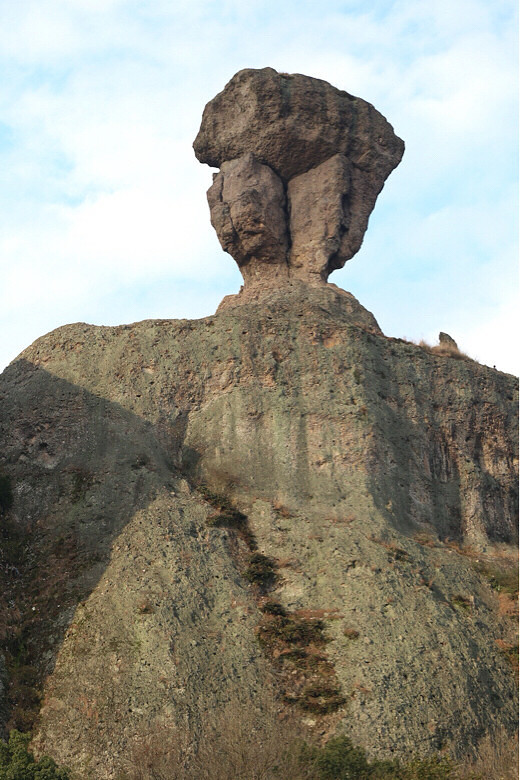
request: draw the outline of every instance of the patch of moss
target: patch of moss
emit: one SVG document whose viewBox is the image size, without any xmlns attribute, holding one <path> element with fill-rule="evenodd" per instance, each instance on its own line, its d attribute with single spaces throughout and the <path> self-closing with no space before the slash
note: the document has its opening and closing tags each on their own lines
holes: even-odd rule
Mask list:
<svg viewBox="0 0 520 780">
<path fill-rule="evenodd" d="M 473 606 L 472 600 L 468 597 L 461 594 L 453 594 L 450 598 L 450 602 L 452 606 L 456 609 L 468 612 L 472 610 Z"/>
<path fill-rule="evenodd" d="M 518 597 L 519 589 L 518 566 L 504 568 L 500 567 L 496 564 L 485 562 L 478 562 L 475 567 L 479 573 L 487 579 L 492 588 L 498 592 L 503 592 Z"/>
</svg>

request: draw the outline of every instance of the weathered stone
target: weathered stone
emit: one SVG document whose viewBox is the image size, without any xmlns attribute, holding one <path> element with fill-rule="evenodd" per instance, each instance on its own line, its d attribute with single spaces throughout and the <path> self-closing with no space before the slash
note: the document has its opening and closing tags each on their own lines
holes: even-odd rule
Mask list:
<svg viewBox="0 0 520 780">
<path fill-rule="evenodd" d="M 243 273 L 246 287 L 252 282 L 272 286 L 282 278 L 296 278 L 325 283 L 330 272 L 343 266 L 360 248 L 371 211 L 387 177 L 400 161 L 405 147 L 384 117 L 370 104 L 332 86 L 325 81 L 298 74 L 280 74 L 271 68 L 241 70 L 205 108 L 200 129 L 194 144 L 195 153 L 201 162 L 224 168 L 230 160 L 254 157 L 226 173 L 224 181 L 217 176 L 209 195 L 212 219 L 223 248 L 235 258 Z M 290 242 L 292 246 L 287 270 L 280 259 L 286 250 L 286 229 L 281 226 L 284 216 L 278 181 L 267 175 L 259 173 L 259 162 L 274 171 L 288 187 L 291 200 Z M 275 194 L 269 195 L 268 186 L 276 181 Z M 224 182 L 229 174 L 229 187 Z"/>
<path fill-rule="evenodd" d="M 439 332 L 439 344 L 450 347 L 454 349 L 458 350 L 458 346 L 455 340 L 448 334 L 444 332 Z"/>
<path fill-rule="evenodd" d="M 267 166 L 260 163 L 250 153 L 223 164 L 208 192 L 211 220 L 223 249 L 233 256 L 240 268 L 246 282 L 264 281 L 267 277 L 271 282 L 277 276 L 288 277 L 287 258 L 288 241 L 284 187 L 279 177 Z"/>
<path fill-rule="evenodd" d="M 281 578 L 272 596 L 287 610 L 317 610 L 344 618 L 327 622 L 327 654 L 349 706 L 329 720 L 318 717 L 317 728 L 345 733 L 377 755 L 435 751 L 441 742 L 447 750 L 462 751 L 489 728 L 516 725 L 515 678 L 495 640 L 509 640 L 496 595 L 481 579 L 468 559 L 440 541 L 448 537 L 505 554 L 505 542 L 515 540 L 517 481 L 517 381 L 470 360 L 455 360 L 382 335 L 371 315 L 347 293 L 302 282 L 268 294 L 262 299 L 197 321 L 148 321 L 124 327 L 67 326 L 36 341 L 0 378 L 1 467 L 12 477 L 14 501 L 10 523 L 23 534 L 27 565 L 18 584 L 19 627 L 28 633 L 45 686 L 34 747 L 76 770 L 77 777 L 113 778 L 123 771 L 135 737 L 185 722 L 198 734 L 203 717 L 237 694 L 248 708 L 272 682 L 272 672 L 254 630 L 261 618 L 251 587 L 242 576 L 243 558 L 234 559 L 232 532 L 210 525 L 213 510 L 177 471 L 227 496 L 247 515 L 260 551 L 279 562 Z M 356 643 L 343 634 L 344 623 L 360 633 Z M 472 605 L 467 611 L 452 606 L 459 594 Z"/>
<path fill-rule="evenodd" d="M 489 728 L 515 726 L 514 675 L 494 640 L 508 638 L 496 595 L 480 578 L 469 560 L 441 542 L 447 537 L 505 552 L 505 542 L 515 539 L 517 476 L 517 384 L 514 378 L 473 362 L 436 355 L 409 343 L 383 337 L 374 319 L 353 297 L 332 287 L 293 283 L 256 301 L 197 321 L 148 321 L 124 327 L 66 326 L 36 341 L 0 378 L 0 465 L 12 478 L 14 502 L 9 522 L 23 534 L 26 566 L 16 587 L 17 625 L 28 633 L 45 686 L 34 747 L 71 767 L 78 777 L 112 778 L 123 772 L 135 738 L 185 723 L 197 733 L 204 716 L 235 696 L 250 708 L 274 679 L 254 633 L 261 615 L 243 571 L 243 558 L 233 558 L 233 533 L 210 525 L 213 510 L 179 473 L 226 495 L 247 515 L 260 551 L 279 562 L 281 576 L 272 596 L 286 609 L 345 616 L 327 623 L 327 654 L 349 706 L 329 720 L 318 717 L 317 728 L 344 733 L 379 755 L 448 749 L 462 751 Z M 475 598 L 466 613 L 450 603 L 459 595 Z M 356 643 L 343 634 L 344 623 L 361 634 Z M 426 534 L 431 544 L 419 544 L 414 535 Z"/>
<path fill-rule="evenodd" d="M 341 252 L 345 237 L 350 225 L 349 214 L 349 195 L 351 179 L 351 165 L 344 155 L 336 155 L 317 167 L 291 180 L 288 186 L 288 194 L 290 218 L 290 231 L 293 238 L 290 255 L 290 264 L 293 275 L 308 280 L 326 281 L 331 270 L 342 267 L 352 254 L 345 256 Z"/>
<path fill-rule="evenodd" d="M 389 174 L 399 162 L 404 150 L 404 144 L 394 133 L 390 124 L 371 104 L 334 87 L 325 81 L 300 74 L 281 74 L 270 68 L 240 70 L 219 94 L 208 103 L 204 111 L 200 130 L 194 143 L 195 154 L 200 161 L 219 168 L 226 161 L 250 152 L 258 159 L 273 168 L 286 182 L 338 153 L 346 154 L 352 162 L 371 177 L 380 179 L 379 190 Z"/>
</svg>

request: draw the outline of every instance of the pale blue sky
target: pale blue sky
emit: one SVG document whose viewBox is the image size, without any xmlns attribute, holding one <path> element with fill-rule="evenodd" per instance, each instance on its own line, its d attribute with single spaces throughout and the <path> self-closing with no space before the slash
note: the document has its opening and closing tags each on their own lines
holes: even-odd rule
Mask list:
<svg viewBox="0 0 520 780">
<path fill-rule="evenodd" d="M 407 144 L 403 162 L 390 177 L 375 207 L 362 250 L 330 280 L 350 290 L 376 317 L 387 335 L 435 342 L 440 329 L 449 332 L 469 354 L 500 369 L 518 374 L 517 321 L 517 20 L 514 0 L 367 0 L 363 2 L 235 0 L 0 0 L 0 328 L 0 369 L 39 335 L 73 320 L 113 325 L 148 318 L 200 317 L 212 313 L 224 295 L 238 290 L 241 279 L 232 259 L 222 252 L 210 224 L 205 194 L 212 171 L 196 161 L 191 148 L 205 103 L 242 67 L 266 67 L 320 77 L 375 104 Z"/>
</svg>

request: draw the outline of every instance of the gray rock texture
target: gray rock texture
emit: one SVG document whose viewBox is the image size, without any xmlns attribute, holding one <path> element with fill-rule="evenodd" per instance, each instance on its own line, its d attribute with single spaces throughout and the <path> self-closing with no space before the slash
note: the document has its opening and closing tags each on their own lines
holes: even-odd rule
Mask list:
<svg viewBox="0 0 520 780">
<path fill-rule="evenodd" d="M 289 262 L 294 276 L 304 279 L 318 278 L 325 281 L 332 270 L 339 268 L 356 252 L 351 250 L 350 234 L 354 234 L 360 239 L 355 251 L 359 248 L 366 227 L 367 215 L 363 229 L 359 230 L 354 221 L 354 225 L 350 222 L 348 205 L 351 187 L 351 166 L 345 155 L 336 155 L 311 170 L 292 179 L 288 186 L 288 197 L 290 205 L 290 231 L 292 238 L 292 243 Z"/>
<path fill-rule="evenodd" d="M 285 216 L 293 250 L 285 258 L 288 268 L 284 275 L 316 283 L 325 282 L 330 272 L 343 266 L 360 248 L 371 211 L 387 177 L 401 160 L 404 145 L 385 118 L 370 104 L 332 86 L 325 81 L 298 74 L 280 74 L 271 68 L 241 70 L 205 108 L 200 129 L 194 144 L 195 155 L 202 162 L 218 168 L 248 154 L 274 172 L 288 189 L 288 212 Z M 218 178 L 209 195 L 213 223 L 222 245 L 235 259 L 244 272 L 245 288 L 273 272 L 265 264 L 265 248 L 272 243 L 272 235 L 261 241 L 258 235 L 259 228 L 280 237 L 285 234 L 280 225 L 281 212 L 271 206 L 281 203 L 278 194 L 271 197 L 264 185 L 270 182 L 264 173 L 262 185 L 252 177 L 243 177 L 247 201 L 254 201 L 255 225 L 251 235 L 251 208 L 237 208 L 231 234 L 228 211 L 223 215 L 220 203 L 228 203 L 221 193 L 225 186 Z M 245 265 L 243 242 L 235 237 L 241 233 L 248 234 Z M 233 181 L 233 201 L 243 200 L 237 194 L 240 177 Z M 276 264 L 282 256 L 284 243 L 277 241 Z M 269 214 L 273 221 L 260 228 L 261 217 Z M 280 186 L 271 178 L 277 193 Z M 306 235 L 307 226 L 313 235 Z"/>
<path fill-rule="evenodd" d="M 286 201 L 282 182 L 272 169 L 260 163 L 250 153 L 231 161 L 223 163 L 221 170 L 215 177 L 208 194 L 212 224 L 216 231 L 223 249 L 233 256 L 240 268 L 246 282 L 255 282 L 255 276 L 261 275 L 262 280 L 268 279 L 273 284 L 278 277 L 288 278 L 287 256 L 288 244 L 288 234 L 286 222 Z"/>
<path fill-rule="evenodd" d="M 277 690 L 277 674 L 257 642 L 255 631 L 262 618 L 254 588 L 243 575 L 248 551 L 232 530 L 211 526 L 212 508 L 195 487 L 200 482 L 229 497 L 248 517 L 260 551 L 274 559 L 280 577 L 271 595 L 289 611 L 325 615 L 328 657 L 347 702 L 335 713 L 302 718 L 302 733 L 346 733 L 375 755 L 427 753 L 440 747 L 459 753 L 490 728 L 516 726 L 515 677 L 501 648 L 511 632 L 511 620 L 501 613 L 499 598 L 475 568 L 471 548 L 484 559 L 496 549 L 504 554 L 516 540 L 517 494 L 517 379 L 466 359 L 434 354 L 413 344 L 384 337 L 372 316 L 352 296 L 329 285 L 313 287 L 301 282 L 198 321 L 149 321 L 121 327 L 66 326 L 36 341 L 0 376 L 0 468 L 11 476 L 15 498 L 8 521 L 23 532 L 25 554 L 11 599 L 16 602 L 9 631 L 22 630 L 45 684 L 34 748 L 74 768 L 76 778 L 114 778 L 123 770 L 136 738 L 168 727 L 196 731 L 206 711 L 217 711 L 234 696 L 247 708 L 257 705 L 262 690 Z"/>
<path fill-rule="evenodd" d="M 444 332 L 439 332 L 439 344 L 450 347 L 456 350 L 459 348 L 455 340 L 448 334 Z"/>
<path fill-rule="evenodd" d="M 353 164 L 366 172 L 381 188 L 385 180 L 401 159 L 404 148 L 403 142 L 396 137 L 390 124 L 371 104 L 334 87 L 325 81 L 300 74 L 282 74 L 271 68 L 240 70 L 220 93 L 208 103 L 204 111 L 201 126 L 194 144 L 194 151 L 200 161 L 214 167 L 220 167 L 224 162 L 251 152 L 260 161 L 269 166 L 287 183 L 290 179 L 315 167 L 337 153 L 345 154 Z"/>
</svg>

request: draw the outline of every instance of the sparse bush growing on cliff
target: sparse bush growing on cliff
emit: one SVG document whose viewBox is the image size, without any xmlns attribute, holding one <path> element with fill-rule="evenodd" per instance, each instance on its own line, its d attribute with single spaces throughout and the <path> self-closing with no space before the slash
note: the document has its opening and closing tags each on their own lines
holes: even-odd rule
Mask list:
<svg viewBox="0 0 520 780">
<path fill-rule="evenodd" d="M 31 738 L 30 734 L 23 734 L 13 729 L 10 733 L 8 744 L 0 740 L 0 780 L 70 780 L 67 770 L 58 768 L 55 762 L 50 757 L 44 757 L 36 762 L 33 755 L 28 749 L 29 743 Z"/>
<path fill-rule="evenodd" d="M 502 728 L 482 738 L 477 746 L 474 758 L 460 766 L 457 780 L 489 780 L 517 780 L 519 775 L 518 748 L 518 738 L 507 733 L 505 729 Z"/>
<path fill-rule="evenodd" d="M 480 574 L 486 578 L 493 589 L 500 593 L 506 593 L 518 598 L 519 589 L 518 564 L 507 567 L 501 567 L 495 563 L 483 561 L 479 561 L 475 567 Z"/>
<path fill-rule="evenodd" d="M 264 588 L 271 586 L 276 581 L 277 575 L 274 563 L 270 558 L 260 553 L 255 553 L 250 556 L 248 567 L 244 573 L 245 578 L 250 582 Z"/>
<path fill-rule="evenodd" d="M 216 493 L 208 488 L 204 485 L 199 485 L 199 492 L 204 498 L 216 511 L 208 518 L 207 522 L 210 527 L 217 528 L 228 528 L 237 531 L 239 535 L 252 552 L 257 550 L 257 544 L 254 535 L 249 527 L 247 516 L 233 506 L 231 502 L 226 496 Z"/>
<path fill-rule="evenodd" d="M 286 616 L 286 611 L 284 607 L 278 602 L 271 599 L 267 599 L 259 604 L 260 608 L 263 612 L 268 614 L 282 617 Z"/>
<path fill-rule="evenodd" d="M 473 604 L 471 598 L 465 596 L 461 594 L 452 594 L 450 598 L 450 602 L 454 608 L 460 610 L 468 612 L 472 610 Z"/>
<path fill-rule="evenodd" d="M 243 706 L 233 701 L 210 722 L 203 725 L 203 738 L 194 754 L 189 749 L 190 740 L 175 732 L 156 734 L 139 744 L 139 748 L 132 753 L 132 768 L 117 780 L 230 780 L 236 778 L 243 780 L 516 780 L 515 768 L 516 764 L 514 742 L 506 734 L 500 750 L 494 749 L 494 740 L 488 739 L 475 762 L 462 766 L 443 756 L 416 758 L 404 763 L 397 759 L 369 761 L 363 748 L 355 746 L 347 736 L 332 737 L 323 745 L 308 743 L 301 739 L 301 730 L 295 722 L 280 721 L 278 711 L 271 712 L 272 723 L 259 722 L 253 710 L 245 711 Z"/>
<path fill-rule="evenodd" d="M 340 687 L 332 682 L 330 683 L 315 681 L 305 688 L 300 695 L 298 699 L 298 706 L 305 711 L 316 714 L 321 715 L 327 714 L 336 711 L 346 703 L 346 698 L 342 695 Z"/>
<path fill-rule="evenodd" d="M 455 345 L 444 343 L 433 346 L 422 340 L 418 343 L 418 346 L 435 355 L 454 358 L 460 360 L 472 360 L 467 354 L 463 352 Z"/>
<path fill-rule="evenodd" d="M 320 647 L 326 644 L 328 640 L 324 633 L 324 624 L 322 620 L 300 618 L 295 615 L 288 615 L 277 610 L 272 606 L 267 612 L 271 617 L 262 621 L 258 628 L 258 638 L 261 644 L 268 649 L 275 650 L 279 656 L 286 646 L 297 646 L 304 647 L 311 643 Z"/>
</svg>

